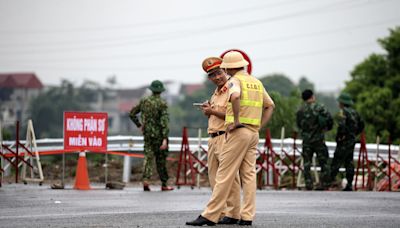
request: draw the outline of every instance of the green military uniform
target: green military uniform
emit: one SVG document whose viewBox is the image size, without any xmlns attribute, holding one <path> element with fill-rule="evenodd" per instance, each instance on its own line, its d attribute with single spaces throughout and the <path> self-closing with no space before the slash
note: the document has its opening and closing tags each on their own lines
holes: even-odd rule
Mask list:
<svg viewBox="0 0 400 228">
<path fill-rule="evenodd" d="M 159 174 L 162 186 L 167 186 L 168 174 L 166 167 L 166 160 L 168 153 L 168 149 L 164 150 L 160 150 L 163 139 L 168 139 L 169 130 L 168 125 L 169 119 L 167 110 L 168 108 L 167 103 L 160 97 L 160 93 L 154 93 L 151 96 L 141 99 L 139 104 L 132 108 L 129 115 L 131 119 L 139 129 L 143 123 L 144 146 L 144 165 L 143 180 L 145 181 L 150 179 L 152 175 L 153 161 L 155 156 L 157 170 Z M 137 113 L 141 113 L 141 118 L 142 124 L 139 120 Z M 165 91 L 163 90 L 159 92 Z"/>
<path fill-rule="evenodd" d="M 342 107 L 340 111 L 336 117 L 338 124 L 336 139 L 337 144 L 331 166 L 331 180 L 334 181 L 341 165 L 343 164 L 346 169 L 346 173 L 347 185 L 345 190 L 352 190 L 352 183 L 354 175 L 354 162 L 353 164 L 354 149 L 357 135 L 363 130 L 363 122 L 361 119 L 359 114 L 354 109 L 349 106 L 353 104 L 350 97 L 344 93 L 338 98 L 339 102 L 346 105 Z"/>
<path fill-rule="evenodd" d="M 296 117 L 297 125 L 300 130 L 301 134 L 303 140 L 302 153 L 304 164 L 304 175 L 306 187 L 310 191 L 313 187 L 313 182 L 310 171 L 311 166 L 312 162 L 313 153 L 316 152 L 318 162 L 321 168 L 321 178 L 323 187 L 328 187 L 330 183 L 329 182 L 329 168 L 328 163 L 329 155 L 328 150 L 325 143 L 325 137 L 324 133 L 327 129 L 328 124 L 332 119 L 331 115 L 323 105 L 316 103 L 309 103 L 305 102 L 302 107 L 298 111 Z"/>
</svg>

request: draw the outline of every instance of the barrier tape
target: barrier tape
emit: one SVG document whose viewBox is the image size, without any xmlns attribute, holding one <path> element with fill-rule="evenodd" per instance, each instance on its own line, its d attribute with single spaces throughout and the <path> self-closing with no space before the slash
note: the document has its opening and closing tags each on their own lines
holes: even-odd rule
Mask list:
<svg viewBox="0 0 400 228">
<path fill-rule="evenodd" d="M 144 154 L 132 153 L 121 151 L 90 151 L 90 153 L 96 153 L 105 154 L 107 153 L 112 155 L 127 156 L 138 158 L 144 158 Z M 78 153 L 82 151 L 70 150 L 50 150 L 48 151 L 40 151 L 38 152 L 40 156 L 57 155 L 59 155 L 65 153 Z M 4 157 L 7 158 L 15 157 L 15 155 L 10 153 L 6 153 L 8 154 L 3 154 Z M 167 158 L 168 161 L 177 161 L 178 159 L 171 158 Z M 25 156 L 25 152 L 22 152 L 17 155 L 21 156 Z"/>
</svg>

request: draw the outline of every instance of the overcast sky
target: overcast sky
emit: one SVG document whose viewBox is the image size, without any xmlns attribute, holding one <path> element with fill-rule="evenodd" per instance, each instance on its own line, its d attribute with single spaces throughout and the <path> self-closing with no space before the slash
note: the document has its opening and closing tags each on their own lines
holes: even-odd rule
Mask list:
<svg viewBox="0 0 400 228">
<path fill-rule="evenodd" d="M 376 40 L 389 34 L 388 29 L 400 25 L 400 0 L 249 0 L 245 1 L 233 0 L 158 0 L 135 1 L 131 0 L 0 0 L 0 72 L 35 72 L 45 85 L 59 85 L 63 77 L 79 85 L 86 79 L 98 82 L 103 85 L 110 76 L 116 75 L 119 88 L 133 88 L 149 84 L 153 80 L 174 80 L 186 83 L 198 83 L 204 80 L 201 63 L 205 57 L 219 55 L 227 49 L 236 48 L 245 51 L 250 57 L 253 63 L 253 76 L 260 77 L 273 73 L 283 73 L 297 83 L 302 75 L 315 83 L 318 91 L 336 91 L 344 86 L 344 82 L 350 79 L 349 72 L 372 52 L 383 53 Z"/>
</svg>

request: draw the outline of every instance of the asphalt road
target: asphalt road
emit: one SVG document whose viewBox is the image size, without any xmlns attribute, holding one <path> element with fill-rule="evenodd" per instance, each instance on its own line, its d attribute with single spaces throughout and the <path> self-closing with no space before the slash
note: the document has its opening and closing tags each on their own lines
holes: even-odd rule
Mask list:
<svg viewBox="0 0 400 228">
<path fill-rule="evenodd" d="M 159 187 L 153 186 L 154 192 L 143 192 L 140 187 L 130 186 L 122 190 L 106 190 L 98 185 L 95 190 L 83 191 L 72 190 L 70 186 L 65 190 L 53 190 L 46 186 L 15 184 L 5 184 L 0 189 L 0 227 L 190 227 L 184 225 L 186 221 L 195 219 L 202 211 L 210 196 L 209 188 L 193 189 L 184 187 L 170 192 L 159 192 Z M 257 190 L 257 213 L 252 227 L 386 227 L 400 227 L 400 192 L 347 192 L 289 191 Z M 220 225 L 219 227 L 230 227 L 226 225 Z"/>
</svg>

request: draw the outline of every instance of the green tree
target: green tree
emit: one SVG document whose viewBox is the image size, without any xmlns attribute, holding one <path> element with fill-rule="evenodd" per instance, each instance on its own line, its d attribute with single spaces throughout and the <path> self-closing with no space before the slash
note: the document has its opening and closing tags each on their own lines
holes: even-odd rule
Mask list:
<svg viewBox="0 0 400 228">
<path fill-rule="evenodd" d="M 276 106 L 271 121 L 268 125 L 270 129 L 272 137 L 277 138 L 281 136 L 281 131 L 282 127 L 285 127 L 285 137 L 292 137 L 293 133 L 296 129 L 295 122 L 295 114 L 301 103 L 300 88 L 299 90 L 300 85 L 309 88 L 314 88 L 314 84 L 304 77 L 300 80 L 299 85 L 297 85 L 291 81 L 288 77 L 282 74 L 271 74 L 260 79 L 266 89 L 274 101 Z M 197 136 L 197 128 L 207 129 L 207 119 L 200 110 L 192 106 L 192 103 L 197 102 L 202 102 L 210 98 L 216 87 L 208 80 L 204 80 L 204 88 L 190 96 L 186 96 L 182 101 L 169 109 L 170 115 L 170 135 L 177 136 L 181 136 L 183 126 L 189 127 L 189 136 Z M 328 108 L 332 113 L 337 111 L 337 104 L 335 99 L 332 95 L 318 94 L 317 96 L 321 103 L 329 103 Z M 265 137 L 265 128 L 260 130 L 260 137 Z M 328 139 L 332 140 L 333 136 Z M 333 107 L 331 111 L 329 107 Z M 203 135 L 207 134 L 203 131 Z"/>
<path fill-rule="evenodd" d="M 271 74 L 260 78 L 260 80 L 263 84 L 267 91 L 270 92 L 274 91 L 279 93 L 280 95 L 288 97 L 289 96 L 295 91 L 297 90 L 297 88 L 295 84 L 286 76 L 282 74 Z"/>
<path fill-rule="evenodd" d="M 305 91 L 303 90 L 309 89 L 313 91 L 315 91 L 314 84 L 312 82 L 308 81 L 308 79 L 304 76 L 300 78 L 298 85 L 298 87 L 300 91 Z"/>
<path fill-rule="evenodd" d="M 299 81 L 298 86 L 300 93 L 305 90 L 308 89 L 313 90 L 316 95 L 317 100 L 321 103 L 325 105 L 325 106 L 331 114 L 333 113 L 337 113 L 339 110 L 337 102 L 333 94 L 323 93 L 325 92 L 319 92 L 315 89 L 315 85 L 304 76 L 302 76 Z"/>
<path fill-rule="evenodd" d="M 270 129 L 272 137 L 276 138 L 281 136 L 281 128 L 285 126 L 285 137 L 292 137 L 294 132 L 296 131 L 295 114 L 302 102 L 301 96 L 301 92 L 306 89 L 312 89 L 315 93 L 315 85 L 304 76 L 300 78 L 299 82 L 297 85 L 291 81 L 288 77 L 282 74 L 272 74 L 260 79 L 271 96 L 275 103 L 275 109 L 270 123 L 268 126 Z M 324 104 L 331 113 L 336 113 L 338 110 L 338 106 L 335 98 L 333 95 L 322 93 L 316 93 L 317 101 Z M 328 140 L 334 140 L 334 136 L 330 132 L 326 135 Z M 265 134 L 265 128 L 261 130 L 262 138 Z"/>
<path fill-rule="evenodd" d="M 274 112 L 270 121 L 267 126 L 260 130 L 260 138 L 265 137 L 266 129 L 264 128 L 268 127 L 271 133 L 271 137 L 276 138 L 281 138 L 281 130 L 283 126 L 285 129 L 285 137 L 292 137 L 296 129 L 295 114 L 301 103 L 300 97 L 298 93 L 293 93 L 292 96 L 286 97 L 275 91 L 269 92 L 269 93 L 275 104 Z"/>
<path fill-rule="evenodd" d="M 204 85 L 203 89 L 195 92 L 194 94 L 185 96 L 183 100 L 177 103 L 176 105 L 169 108 L 170 116 L 170 135 L 178 136 L 182 136 L 182 128 L 187 127 L 189 132 L 188 132 L 190 136 L 197 136 L 197 129 L 202 127 L 203 131 L 203 135 L 206 136 L 207 134 L 206 130 L 208 125 L 208 120 L 199 109 L 193 106 L 193 103 L 197 103 L 202 102 L 209 100 L 216 87 L 212 82 L 206 79 L 203 83 Z"/>
<path fill-rule="evenodd" d="M 85 99 L 84 95 L 88 93 L 80 93 L 81 90 L 76 90 L 71 82 L 64 79 L 59 87 L 52 87 L 31 101 L 30 106 L 30 117 L 34 123 L 36 136 L 39 138 L 52 137 L 62 137 L 63 133 L 63 111 L 80 111 L 84 110 L 86 111 L 90 110 L 85 104 Z"/>
<path fill-rule="evenodd" d="M 77 95 L 80 101 L 85 102 L 96 102 L 98 99 L 99 95 L 104 95 L 104 90 L 99 83 L 95 82 L 96 81 L 85 80 L 81 86 L 77 89 Z"/>
<path fill-rule="evenodd" d="M 383 136 L 383 140 L 387 140 L 390 133 L 392 139 L 396 139 L 399 143 L 400 131 L 400 42 L 400 26 L 394 29 L 390 29 L 390 36 L 377 40 L 386 53 L 382 54 L 372 54 L 354 68 L 351 74 L 351 80 L 347 82 L 344 90 L 352 95 L 356 103 L 355 107 L 359 111 L 366 122 L 366 126 L 367 140 L 374 143 L 376 134 Z"/>
<path fill-rule="evenodd" d="M 324 104 L 324 105 L 328 110 L 331 114 L 334 114 L 338 112 L 339 110 L 338 103 L 334 95 L 333 94 L 329 94 L 320 92 L 317 92 L 316 95 L 316 99 L 317 99 L 319 103 Z"/>
</svg>

